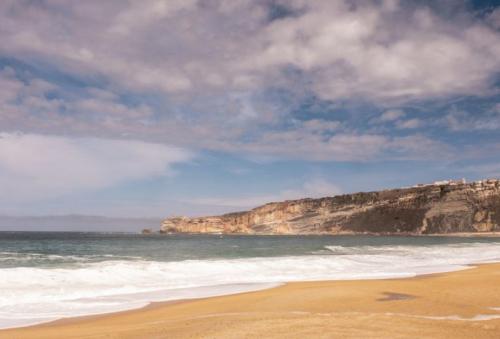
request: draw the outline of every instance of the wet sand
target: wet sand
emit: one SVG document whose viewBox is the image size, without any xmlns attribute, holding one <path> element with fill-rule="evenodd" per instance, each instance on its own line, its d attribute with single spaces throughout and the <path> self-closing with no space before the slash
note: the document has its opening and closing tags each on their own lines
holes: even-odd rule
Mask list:
<svg viewBox="0 0 500 339">
<path fill-rule="evenodd" d="M 30 327 L 0 331 L 0 338 L 203 338 L 433 338 L 500 338 L 500 264 L 488 264 L 461 271 L 401 279 L 311 282 L 290 283 L 279 287 L 256 292 L 171 303 L 157 303 L 142 309 L 104 315 L 67 319 Z"/>
</svg>

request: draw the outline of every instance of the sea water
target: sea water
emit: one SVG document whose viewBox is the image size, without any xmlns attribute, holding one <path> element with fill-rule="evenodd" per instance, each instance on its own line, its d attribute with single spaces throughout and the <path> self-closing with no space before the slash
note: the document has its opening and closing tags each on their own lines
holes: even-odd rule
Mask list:
<svg viewBox="0 0 500 339">
<path fill-rule="evenodd" d="M 238 236 L 216 235 L 149 235 L 92 233 L 0 232 L 0 328 L 23 326 L 69 317 L 111 312 L 142 307 L 151 302 L 213 296 L 269 288 L 286 282 L 300 281 L 410 277 L 421 274 L 465 269 L 469 264 L 500 261 L 500 238 L 345 236 Z"/>
</svg>

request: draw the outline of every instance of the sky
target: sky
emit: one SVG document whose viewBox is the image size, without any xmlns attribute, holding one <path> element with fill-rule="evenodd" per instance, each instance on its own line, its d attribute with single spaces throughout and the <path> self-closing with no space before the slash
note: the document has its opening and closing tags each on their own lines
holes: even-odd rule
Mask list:
<svg viewBox="0 0 500 339">
<path fill-rule="evenodd" d="M 118 217 L 155 217 L 207 215 L 252 208 L 267 202 L 400 187 L 446 179 L 465 178 L 469 181 L 500 176 L 500 7 L 498 1 L 440 1 L 170 0 L 124 1 L 2 0 L 0 10 L 0 215 L 22 216 L 79 214 Z"/>
</svg>

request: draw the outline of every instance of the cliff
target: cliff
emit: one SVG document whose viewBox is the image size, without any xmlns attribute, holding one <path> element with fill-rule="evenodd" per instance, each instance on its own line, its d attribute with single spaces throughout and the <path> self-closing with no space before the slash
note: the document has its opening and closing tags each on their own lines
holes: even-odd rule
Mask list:
<svg viewBox="0 0 500 339">
<path fill-rule="evenodd" d="M 231 213 L 218 216 L 192 218 L 182 217 L 169 218 L 164 220 L 161 227 L 161 233 L 227 233 L 250 234 L 338 234 L 361 233 L 394 234 L 435 234 L 465 232 L 489 232 L 500 231 L 500 180 L 485 180 L 466 184 L 462 182 L 444 182 L 407 188 L 387 190 L 375 192 L 348 194 L 316 199 L 306 199 L 269 203 L 245 212 Z"/>
</svg>

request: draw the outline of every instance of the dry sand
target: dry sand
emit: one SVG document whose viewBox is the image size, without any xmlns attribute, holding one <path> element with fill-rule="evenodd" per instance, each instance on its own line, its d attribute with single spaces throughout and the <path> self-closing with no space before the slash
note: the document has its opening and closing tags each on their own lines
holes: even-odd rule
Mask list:
<svg viewBox="0 0 500 339">
<path fill-rule="evenodd" d="M 173 303 L 154 304 L 143 309 L 106 315 L 69 319 L 31 327 L 0 331 L 0 338 L 51 338 L 261 338 L 496 338 L 500 338 L 500 264 L 489 264 L 462 271 L 406 279 L 312 282 L 290 283 L 280 287 L 262 291 Z"/>
</svg>

